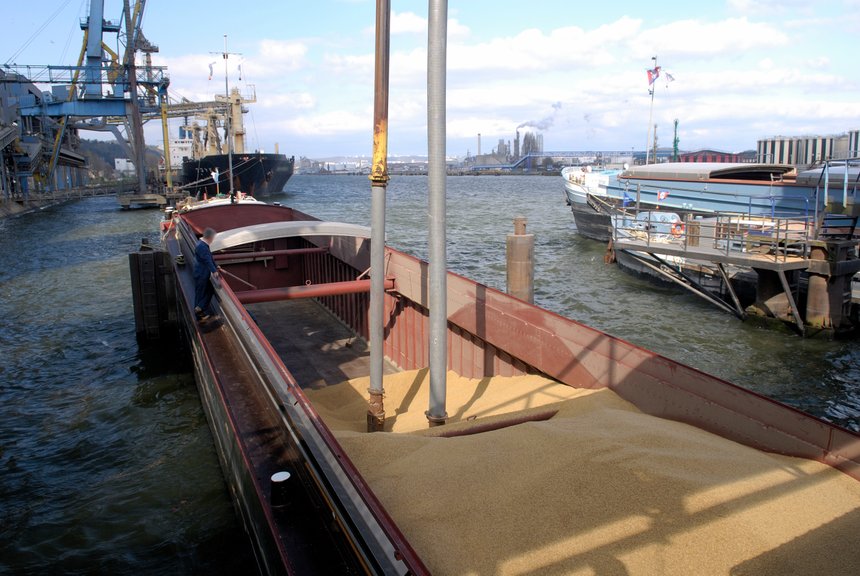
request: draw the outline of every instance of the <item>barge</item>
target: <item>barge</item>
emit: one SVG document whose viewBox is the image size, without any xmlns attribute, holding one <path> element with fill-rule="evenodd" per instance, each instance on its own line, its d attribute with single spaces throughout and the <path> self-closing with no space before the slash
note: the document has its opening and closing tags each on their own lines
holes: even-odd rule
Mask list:
<svg viewBox="0 0 860 576">
<path fill-rule="evenodd" d="M 256 552 L 260 572 L 268 574 L 510 574 L 605 573 L 686 575 L 696 573 L 776 574 L 790 572 L 853 574 L 860 572 L 860 552 L 845 544 L 860 528 L 860 435 L 452 273 L 445 268 L 444 44 L 447 3 L 431 0 L 428 22 L 428 128 L 431 264 L 384 245 L 390 3 L 378 0 L 373 168 L 371 172 L 372 228 L 321 221 L 291 208 L 255 203 L 214 204 L 173 214 L 164 235 L 165 251 L 151 261 L 160 262 L 161 284 L 132 269 L 138 321 L 171 317 L 169 301 L 190 342 L 198 387 L 231 495 Z M 217 316 L 198 323 L 193 312 L 192 253 L 207 227 L 219 232 L 210 246 L 221 271 L 212 275 Z"/>
<path fill-rule="evenodd" d="M 428 264 L 385 246 L 385 381 L 406 383 L 387 387 L 388 403 L 398 405 L 383 432 L 361 432 L 366 416 L 369 229 L 322 221 L 287 207 L 256 203 L 211 206 L 174 215 L 165 243 L 176 286 L 178 316 L 191 344 L 197 382 L 231 494 L 258 556 L 262 574 L 364 573 L 383 574 L 469 573 L 469 565 L 481 573 L 558 573 L 594 565 L 613 547 L 594 544 L 595 534 L 629 521 L 638 526 L 632 547 L 650 561 L 664 553 L 674 563 L 662 573 L 692 573 L 700 563 L 726 557 L 737 565 L 760 567 L 762 562 L 810 562 L 810 550 L 790 543 L 819 535 L 837 543 L 860 525 L 860 435 L 449 272 L 447 340 L 451 397 L 449 423 L 423 432 L 403 425 L 417 414 L 423 420 L 428 340 Z M 700 462 L 711 458 L 733 471 L 718 480 L 700 475 L 702 492 L 728 490 L 731 484 L 774 480 L 691 518 L 697 523 L 726 525 L 718 537 L 765 544 L 730 553 L 717 547 L 690 554 L 663 539 L 684 541 L 675 519 L 661 527 L 661 511 L 643 506 L 625 520 L 623 505 L 659 499 L 636 490 L 661 492 L 660 470 L 695 478 Z M 474 498 L 486 488 L 487 499 L 467 505 L 475 519 L 469 530 L 490 531 L 499 542 L 541 537 L 544 525 L 530 536 L 517 530 L 524 518 L 561 529 L 565 539 L 586 549 L 568 557 L 547 536 L 546 549 L 509 550 L 512 557 L 493 559 L 501 550 L 464 541 L 462 549 L 452 550 L 448 522 L 464 515 L 462 493 Z M 220 232 L 211 248 L 223 272 L 214 278 L 219 318 L 200 324 L 194 319 L 192 265 L 194 243 L 208 226 Z M 633 425 L 620 442 L 614 435 L 645 416 L 675 428 L 674 435 L 706 438 L 698 454 L 627 450 L 644 429 Z M 788 540 L 770 539 L 771 522 L 730 524 L 735 509 L 779 501 L 793 507 Z M 650 462 L 647 470 L 612 480 L 612 486 L 635 485 L 634 492 L 615 495 L 587 483 L 608 467 L 617 473 L 632 462 Z M 860 554 L 843 548 L 823 568 L 830 573 L 856 573 Z M 526 459 L 533 468 L 526 474 L 539 488 L 524 493 L 506 468 Z M 463 450 L 459 466 L 442 470 L 430 458 L 419 467 L 420 455 Z M 526 507 L 508 516 L 490 489 L 499 484 Z M 586 446 L 602 446 L 603 456 L 576 462 L 570 455 Z M 559 461 L 538 433 L 559 437 L 565 457 Z M 447 482 L 424 494 L 420 479 L 445 477 Z M 587 417 L 580 407 L 592 404 L 609 411 Z M 520 435 L 531 447 L 512 452 Z M 418 476 L 391 472 L 398 463 Z M 490 392 L 500 386 L 508 396 L 500 400 Z M 752 453 L 768 464 L 746 464 Z M 625 563 L 623 551 L 615 551 L 615 561 Z M 583 513 L 560 517 L 553 510 Z M 733 461 L 733 446 L 745 454 Z M 695 492 L 673 497 L 698 498 Z"/>
</svg>

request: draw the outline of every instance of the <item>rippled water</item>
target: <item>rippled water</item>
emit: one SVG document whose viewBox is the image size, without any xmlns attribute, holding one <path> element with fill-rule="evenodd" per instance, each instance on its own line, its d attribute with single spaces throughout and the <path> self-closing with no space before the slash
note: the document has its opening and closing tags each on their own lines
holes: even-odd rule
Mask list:
<svg viewBox="0 0 860 576">
<path fill-rule="evenodd" d="M 117 210 L 114 198 L 80 201 L 0 223 L 0 549 L 0 573 L 227 574 L 252 572 L 254 561 L 227 494 L 193 380 L 181 359 L 139 349 L 135 339 L 126 254 L 135 249 L 143 236 L 155 239 L 159 212 Z M 659 287 L 603 264 L 604 246 L 577 236 L 557 177 L 451 177 L 448 182 L 448 240 L 450 269 L 503 290 L 505 238 L 515 216 L 525 215 L 536 238 L 536 301 L 545 307 L 856 430 L 860 429 L 860 353 L 856 341 L 804 340 L 796 336 L 743 323 L 689 295 Z M 369 183 L 365 177 L 293 177 L 280 201 L 321 218 L 369 224 Z M 426 253 L 426 177 L 393 178 L 388 191 L 388 238 L 391 245 L 423 257 Z"/>
<path fill-rule="evenodd" d="M 229 500 L 193 379 L 183 361 L 139 350 L 135 339 L 127 257 L 145 235 L 153 238 L 160 215 L 154 212 L 120 212 L 113 197 L 83 201 L 0 222 L 0 488 L 0 573 L 171 574 L 201 572 L 232 575 L 253 559 Z"/>
</svg>

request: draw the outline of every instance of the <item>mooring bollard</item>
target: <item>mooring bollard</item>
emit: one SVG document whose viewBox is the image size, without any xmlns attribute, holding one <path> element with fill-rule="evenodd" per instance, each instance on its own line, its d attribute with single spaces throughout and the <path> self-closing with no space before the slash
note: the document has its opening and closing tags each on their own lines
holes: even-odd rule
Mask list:
<svg viewBox="0 0 860 576">
<path fill-rule="evenodd" d="M 287 504 L 289 500 L 289 481 L 291 474 L 286 471 L 279 471 L 271 475 L 271 490 L 270 497 L 271 505 L 275 507 L 281 507 Z"/>
<path fill-rule="evenodd" d="M 514 234 L 508 234 L 506 239 L 507 293 L 532 304 L 534 300 L 534 235 L 526 233 L 527 218 L 518 216 L 514 221 Z"/>
</svg>

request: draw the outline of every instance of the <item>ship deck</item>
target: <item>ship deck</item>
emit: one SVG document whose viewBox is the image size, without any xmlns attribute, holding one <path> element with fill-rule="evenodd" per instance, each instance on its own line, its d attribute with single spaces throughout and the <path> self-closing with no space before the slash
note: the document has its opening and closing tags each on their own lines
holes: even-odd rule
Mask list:
<svg viewBox="0 0 860 576">
<path fill-rule="evenodd" d="M 343 324 L 318 302 L 310 299 L 262 303 L 249 305 L 247 309 L 297 382 L 303 389 L 316 389 L 369 375 L 369 349 L 366 342 Z M 392 374 L 399 370 L 387 360 L 384 365 L 384 374 Z"/>
</svg>

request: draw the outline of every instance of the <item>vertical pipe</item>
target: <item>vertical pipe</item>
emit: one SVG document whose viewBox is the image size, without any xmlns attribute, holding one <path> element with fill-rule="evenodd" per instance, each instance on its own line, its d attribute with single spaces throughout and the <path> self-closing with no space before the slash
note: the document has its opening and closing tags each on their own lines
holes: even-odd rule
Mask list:
<svg viewBox="0 0 860 576">
<path fill-rule="evenodd" d="M 368 432 L 382 431 L 385 417 L 383 397 L 384 284 L 385 218 L 386 187 L 389 177 L 387 170 L 388 104 L 390 27 L 390 0 L 376 0 L 376 23 L 373 150 L 371 176 L 371 286 L 369 312 L 370 374 L 369 401 L 367 419 Z"/>
<path fill-rule="evenodd" d="M 822 221 L 826 212 L 829 199 L 829 171 L 830 165 L 829 161 L 825 161 L 824 168 L 824 202 L 823 206 Z M 817 226 L 820 224 L 817 220 L 816 224 Z"/>
<path fill-rule="evenodd" d="M 446 404 L 447 348 L 447 285 L 446 242 L 446 60 L 447 20 L 447 0 L 430 0 L 428 23 L 428 130 L 429 230 L 429 359 L 430 389 L 429 408 L 426 413 L 430 426 L 443 425 L 447 419 Z"/>
<path fill-rule="evenodd" d="M 169 139 L 167 109 L 168 102 L 166 94 L 162 95 L 161 108 L 161 117 L 162 123 L 164 155 L 165 155 L 164 164 L 167 190 L 168 194 L 173 192 L 170 152 Z"/>
</svg>

